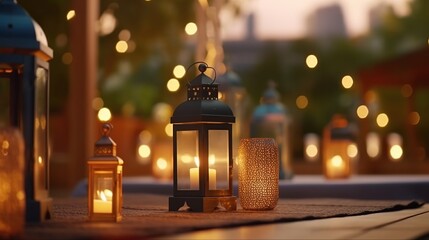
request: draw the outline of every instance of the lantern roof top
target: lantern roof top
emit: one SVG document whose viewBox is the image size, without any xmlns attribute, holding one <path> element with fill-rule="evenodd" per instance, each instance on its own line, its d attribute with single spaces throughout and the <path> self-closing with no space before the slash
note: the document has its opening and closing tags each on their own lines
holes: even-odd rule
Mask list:
<svg viewBox="0 0 429 240">
<path fill-rule="evenodd" d="M 205 63 L 204 64 L 200 64 L 198 68 L 201 73 L 197 76 L 189 83 L 187 88 L 188 96 L 186 101 L 177 106 L 171 118 L 171 123 L 200 122 L 200 121 L 209 122 L 220 122 L 231 123 L 235 122 L 235 118 L 231 109 L 228 105 L 223 102 L 218 100 L 218 85 L 214 83 L 215 79 L 212 79 L 205 74 L 204 73 L 208 67 Z"/>
<path fill-rule="evenodd" d="M 3 51 L 7 49 L 13 52 L 17 50 L 28 50 L 37 51 L 42 50 L 45 59 L 51 59 L 53 55 L 53 51 L 49 48 L 46 36 L 43 30 L 37 22 L 33 20 L 26 10 L 19 5 L 15 0 L 2 0 L 0 3 L 0 50 Z"/>
<path fill-rule="evenodd" d="M 102 135 L 100 139 L 95 143 L 94 153 L 94 157 L 89 160 L 106 160 L 111 159 L 115 161 L 116 162 L 117 160 L 120 164 L 123 162 L 120 158 L 116 156 L 116 144 L 109 136 L 110 132 L 113 127 L 110 123 L 104 123 L 102 127 Z"/>
</svg>

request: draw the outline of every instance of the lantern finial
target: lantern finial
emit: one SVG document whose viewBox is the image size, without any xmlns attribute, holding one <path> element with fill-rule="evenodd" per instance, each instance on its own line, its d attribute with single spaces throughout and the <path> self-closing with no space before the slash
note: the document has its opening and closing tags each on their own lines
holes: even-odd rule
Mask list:
<svg viewBox="0 0 429 240">
<path fill-rule="evenodd" d="M 106 123 L 102 125 L 102 130 L 101 128 L 102 133 L 102 137 L 95 143 L 95 155 L 97 156 L 101 155 L 102 156 L 109 155 L 116 156 L 116 144 L 109 136 L 110 132 L 113 127 L 114 126 L 110 123 Z"/>
</svg>

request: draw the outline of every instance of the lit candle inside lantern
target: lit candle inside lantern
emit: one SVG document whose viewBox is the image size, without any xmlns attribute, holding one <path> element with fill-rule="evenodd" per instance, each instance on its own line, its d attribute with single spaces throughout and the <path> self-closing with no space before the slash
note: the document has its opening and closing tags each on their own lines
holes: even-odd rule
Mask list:
<svg viewBox="0 0 429 240">
<path fill-rule="evenodd" d="M 197 167 L 195 168 L 191 168 L 190 171 L 190 189 L 193 190 L 198 190 L 199 188 L 199 158 L 194 156 L 194 160 Z M 216 188 L 216 170 L 210 168 L 209 171 L 209 189 L 211 190 L 215 190 Z M 210 155 L 209 160 L 209 164 L 212 165 L 215 163 L 215 157 L 214 155 Z"/>
<path fill-rule="evenodd" d="M 108 189 L 106 189 L 102 191 L 97 191 L 98 196 L 99 194 L 99 199 L 94 199 L 94 213 L 112 213 L 112 201 L 111 199 L 113 195 L 112 191 Z"/>
<path fill-rule="evenodd" d="M 329 173 L 328 175 L 332 177 L 334 177 L 341 176 L 345 174 L 346 168 L 345 163 L 341 156 L 337 155 L 336 155 L 332 157 L 328 163 L 327 169 Z"/>
<path fill-rule="evenodd" d="M 216 190 L 216 170 L 214 169 L 209 168 L 209 190 Z M 215 159 L 215 154 L 214 156 L 213 154 L 209 156 L 209 165 L 214 165 L 216 160 Z"/>
</svg>

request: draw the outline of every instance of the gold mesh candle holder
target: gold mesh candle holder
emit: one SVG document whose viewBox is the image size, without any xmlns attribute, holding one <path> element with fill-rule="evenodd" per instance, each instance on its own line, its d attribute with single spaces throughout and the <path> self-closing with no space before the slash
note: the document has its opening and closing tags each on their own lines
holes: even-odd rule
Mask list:
<svg viewBox="0 0 429 240">
<path fill-rule="evenodd" d="M 279 177 L 279 169 L 278 146 L 273 138 L 245 138 L 240 141 L 238 156 L 239 160 L 238 165 L 239 195 L 240 204 L 244 210 L 269 210 L 274 209 L 277 204 L 279 193 L 278 185 Z"/>
</svg>

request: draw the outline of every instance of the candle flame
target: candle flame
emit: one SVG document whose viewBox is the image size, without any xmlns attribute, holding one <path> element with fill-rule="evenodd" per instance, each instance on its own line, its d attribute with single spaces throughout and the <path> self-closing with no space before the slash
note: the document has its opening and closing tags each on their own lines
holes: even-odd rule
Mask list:
<svg viewBox="0 0 429 240">
<path fill-rule="evenodd" d="M 214 165 L 216 160 L 216 158 L 214 154 L 211 154 L 209 157 L 209 165 Z"/>
<path fill-rule="evenodd" d="M 341 167 L 344 163 L 342 158 L 340 157 L 342 156 L 336 155 L 331 159 L 331 162 L 332 166 L 337 167 Z"/>
<path fill-rule="evenodd" d="M 199 157 L 194 157 L 195 164 L 197 167 L 198 169 L 199 167 Z"/>
<path fill-rule="evenodd" d="M 97 190 L 97 194 L 103 202 L 110 201 L 110 198 L 111 200 L 113 196 L 113 192 L 109 189 L 105 189 L 101 191 L 99 190 Z"/>
<path fill-rule="evenodd" d="M 104 191 L 101 191 L 100 193 L 100 197 L 102 201 L 106 202 L 107 200 L 106 195 L 105 197 Z"/>
</svg>

